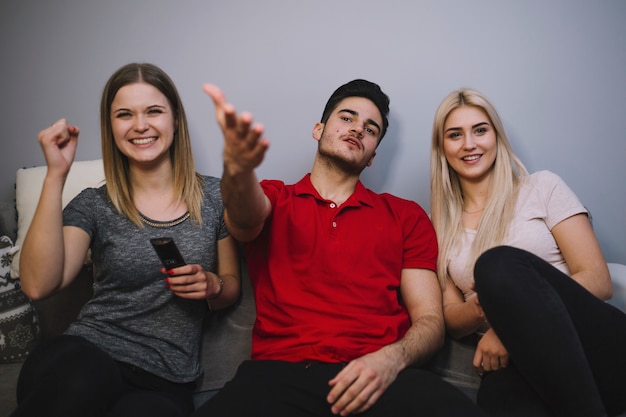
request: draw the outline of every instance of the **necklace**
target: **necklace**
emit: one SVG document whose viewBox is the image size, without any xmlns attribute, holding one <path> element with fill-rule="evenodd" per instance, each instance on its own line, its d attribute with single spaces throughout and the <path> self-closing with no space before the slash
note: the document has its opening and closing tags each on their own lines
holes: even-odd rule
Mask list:
<svg viewBox="0 0 626 417">
<path fill-rule="evenodd" d="M 191 216 L 188 210 L 187 212 L 178 218 L 168 222 L 156 221 L 151 220 L 145 217 L 143 214 L 139 213 L 139 216 L 142 222 L 150 226 L 160 228 L 165 228 L 175 226 L 183 222 Z"/>
<path fill-rule="evenodd" d="M 464 212 L 471 215 L 471 214 L 475 214 L 484 210 L 484 206 L 483 208 L 473 211 L 469 211 L 464 208 L 463 207 L 463 212 Z"/>
</svg>

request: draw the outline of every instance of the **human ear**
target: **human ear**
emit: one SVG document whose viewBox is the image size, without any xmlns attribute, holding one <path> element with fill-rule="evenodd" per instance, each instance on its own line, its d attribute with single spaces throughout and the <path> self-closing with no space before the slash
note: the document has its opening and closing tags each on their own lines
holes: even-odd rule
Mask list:
<svg viewBox="0 0 626 417">
<path fill-rule="evenodd" d="M 319 141 L 321 139 L 322 133 L 324 129 L 324 123 L 319 122 L 315 124 L 315 125 L 312 132 L 312 137 L 317 141 Z"/>
<path fill-rule="evenodd" d="M 374 152 L 374 153 L 369 160 L 367 165 L 369 168 L 372 164 L 375 156 L 376 156 L 376 152 Z"/>
</svg>

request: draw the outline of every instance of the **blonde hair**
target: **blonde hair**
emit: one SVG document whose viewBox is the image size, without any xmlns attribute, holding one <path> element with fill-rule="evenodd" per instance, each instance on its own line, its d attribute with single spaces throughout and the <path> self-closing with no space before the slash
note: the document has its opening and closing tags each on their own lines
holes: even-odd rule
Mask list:
<svg viewBox="0 0 626 417">
<path fill-rule="evenodd" d="M 120 213 L 126 216 L 139 227 L 143 227 L 138 211 L 134 205 L 132 196 L 133 192 L 129 177 L 129 165 L 127 157 L 117 149 L 113 135 L 111 121 L 111 105 L 119 89 L 127 85 L 137 83 L 147 83 L 158 89 L 167 99 L 173 110 L 176 128 L 173 143 L 170 149 L 170 154 L 175 195 L 187 205 L 191 220 L 201 225 L 201 209 L 203 200 L 202 183 L 202 177 L 196 173 L 187 121 L 183 105 L 176 88 L 169 76 L 162 70 L 154 65 L 146 63 L 131 63 L 120 68 L 108 80 L 103 91 L 100 107 L 100 121 L 103 162 L 107 191 L 112 203 Z"/>
<path fill-rule="evenodd" d="M 439 279 L 443 289 L 449 276 L 448 271 L 449 260 L 454 256 L 464 238 L 464 230 L 462 222 L 462 212 L 464 205 L 462 187 L 457 173 L 449 166 L 443 150 L 444 126 L 449 114 L 457 108 L 464 106 L 472 106 L 483 110 L 489 118 L 496 134 L 496 157 L 493 168 L 486 205 L 479 223 L 475 239 L 470 250 L 470 261 L 467 267 L 472 268 L 478 256 L 488 249 L 503 243 L 507 235 L 509 225 L 513 217 L 519 185 L 528 172 L 521 161 L 513 151 L 500 118 L 494 107 L 484 95 L 472 89 L 464 88 L 453 92 L 444 99 L 436 111 L 433 125 L 431 151 L 431 218 L 438 237 L 439 253 L 437 269 Z"/>
</svg>

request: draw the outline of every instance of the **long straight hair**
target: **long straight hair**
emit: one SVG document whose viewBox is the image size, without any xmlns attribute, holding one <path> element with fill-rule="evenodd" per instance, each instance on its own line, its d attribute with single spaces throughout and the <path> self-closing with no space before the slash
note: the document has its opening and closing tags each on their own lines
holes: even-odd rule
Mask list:
<svg viewBox="0 0 626 417">
<path fill-rule="evenodd" d="M 437 270 L 440 282 L 443 288 L 449 277 L 448 268 L 449 261 L 458 252 L 465 235 L 462 220 L 462 211 L 464 206 L 463 192 L 458 174 L 448 165 L 443 148 L 445 122 L 452 111 L 463 106 L 473 106 L 485 112 L 495 130 L 497 150 L 489 187 L 486 205 L 479 224 L 475 239 L 470 250 L 470 263 L 466 266 L 472 270 L 477 257 L 488 249 L 503 243 L 507 235 L 508 229 L 513 217 L 520 183 L 528 176 L 528 171 L 512 149 L 500 118 L 494 107 L 484 95 L 474 90 L 464 88 L 453 92 L 444 99 L 436 111 L 433 125 L 431 151 L 431 218 L 438 237 L 439 253 Z"/>
<path fill-rule="evenodd" d="M 166 73 L 155 65 L 147 63 L 132 63 L 119 68 L 108 80 L 103 91 L 100 107 L 100 120 L 103 163 L 108 196 L 117 210 L 128 218 L 139 227 L 143 227 L 138 211 L 135 206 L 132 198 L 133 190 L 130 182 L 128 158 L 117 148 L 113 135 L 111 120 L 111 105 L 119 89 L 129 84 L 146 83 L 155 87 L 166 97 L 173 111 L 176 128 L 173 141 L 169 151 L 171 162 L 174 188 L 174 192 L 179 200 L 184 202 L 189 210 L 191 220 L 201 225 L 201 210 L 203 198 L 202 185 L 202 177 L 196 173 L 186 115 L 180 98 L 174 83 Z"/>
</svg>

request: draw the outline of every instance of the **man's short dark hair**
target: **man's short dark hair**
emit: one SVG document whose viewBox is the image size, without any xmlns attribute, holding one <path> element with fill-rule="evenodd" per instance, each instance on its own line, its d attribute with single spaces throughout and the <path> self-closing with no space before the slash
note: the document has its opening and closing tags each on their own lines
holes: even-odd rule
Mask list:
<svg viewBox="0 0 626 417">
<path fill-rule="evenodd" d="M 337 106 L 343 99 L 351 97 L 362 97 L 368 99 L 373 102 L 378 109 L 383 120 L 383 125 L 379 140 L 380 143 L 388 128 L 389 98 L 381 89 L 379 85 L 363 79 L 356 79 L 343 85 L 336 89 L 327 102 L 322 115 L 321 123 L 326 123 L 331 113 L 335 110 Z"/>
</svg>

